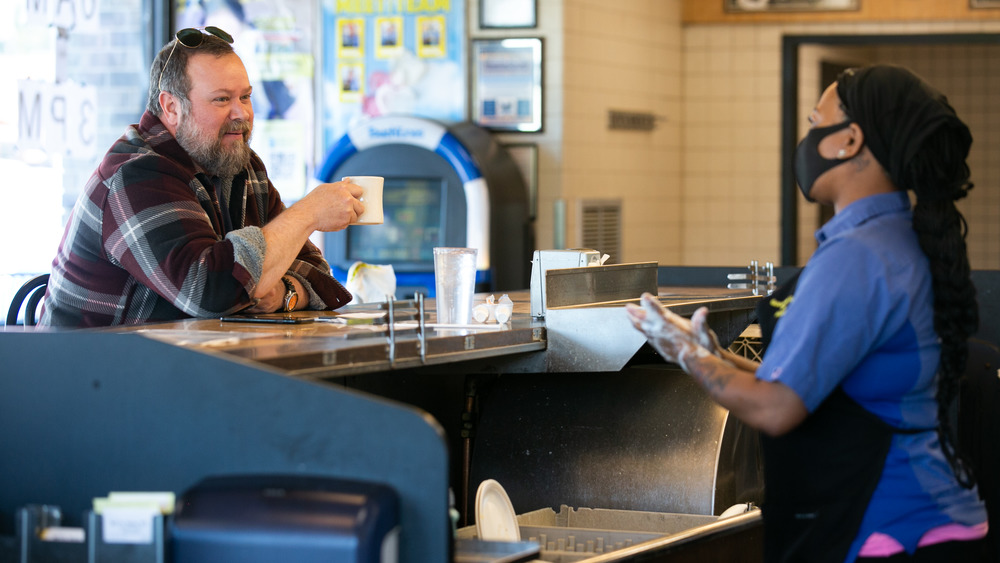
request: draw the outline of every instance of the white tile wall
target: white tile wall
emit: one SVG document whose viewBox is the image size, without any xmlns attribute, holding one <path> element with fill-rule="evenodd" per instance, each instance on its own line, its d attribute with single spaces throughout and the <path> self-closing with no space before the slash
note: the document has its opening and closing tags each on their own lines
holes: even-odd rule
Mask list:
<svg viewBox="0 0 1000 563">
<path fill-rule="evenodd" d="M 780 66 L 781 38 L 784 34 L 809 35 L 827 34 L 1000 33 L 1000 21 L 971 22 L 696 25 L 683 27 L 684 91 L 684 112 L 682 264 L 692 265 L 742 265 L 752 259 L 777 261 L 780 256 Z M 971 126 L 976 139 L 970 161 L 977 186 L 968 202 L 962 206 L 970 225 L 969 245 L 973 268 L 1000 268 L 1000 160 L 996 143 L 1000 141 L 1000 108 L 990 101 L 1000 86 L 1000 47 L 899 48 L 883 55 L 914 68 L 952 97 L 957 111 Z M 814 249 L 815 209 L 802 200 L 799 234 L 801 261 Z M 826 54 L 840 59 L 848 50 L 802 49 L 802 84 L 818 84 L 814 62 Z M 818 85 L 800 93 L 800 115 L 805 116 L 818 98 Z M 751 67 L 746 72 L 732 68 L 734 58 Z M 745 170 L 747 161 L 757 162 L 754 170 Z M 723 61 L 730 60 L 730 69 L 711 61 Z"/>
<path fill-rule="evenodd" d="M 684 28 L 684 169 L 683 186 L 684 216 L 682 250 L 683 263 L 689 265 L 743 265 L 751 259 L 777 261 L 779 235 L 778 206 L 780 122 L 780 42 L 757 26 L 727 26 L 709 25 Z"/>
<path fill-rule="evenodd" d="M 553 209 L 557 199 L 567 202 L 565 241 L 571 247 L 579 244 L 577 208 L 581 199 L 621 199 L 624 204 L 623 262 L 655 260 L 663 264 L 698 265 L 744 265 L 752 259 L 778 262 L 780 255 L 780 182 L 781 48 L 783 35 L 958 33 L 1000 32 L 1000 21 L 973 21 L 681 25 L 681 0 L 539 0 L 539 27 L 535 30 L 479 30 L 476 35 L 537 35 L 545 37 L 545 132 L 533 135 L 500 135 L 501 142 L 537 142 L 540 148 L 537 247 L 551 249 L 554 238 Z M 975 268 L 1000 268 L 1000 162 L 996 148 L 1000 140 L 999 108 L 988 96 L 1000 90 L 998 47 L 908 48 L 887 54 L 870 49 L 804 47 L 801 52 L 800 115 L 805 116 L 819 97 L 816 63 L 822 57 L 847 60 L 890 57 L 912 66 L 951 96 L 959 112 L 972 126 L 976 140 L 970 160 L 977 188 L 963 208 L 970 222 L 969 246 Z M 651 112 L 664 118 L 653 133 L 608 131 L 607 112 L 611 109 Z M 800 263 L 813 251 L 816 208 L 801 200 L 799 233 Z M 469 0 L 470 29 L 475 29 L 477 1 Z M 958 78 L 968 68 L 969 78 Z"/>
<path fill-rule="evenodd" d="M 583 199 L 620 198 L 623 202 L 623 256 L 613 257 L 619 262 L 656 260 L 664 264 L 681 264 L 682 188 L 682 73 L 679 0 L 634 0 L 612 3 L 601 0 L 564 0 L 563 40 L 565 51 L 563 96 L 565 124 L 563 141 L 562 196 L 567 202 L 567 245 L 579 245 L 578 207 Z M 614 131 L 607 128 L 609 110 L 648 112 L 661 118 L 652 132 Z"/>
<path fill-rule="evenodd" d="M 944 93 L 958 114 L 971 129 L 974 141 L 968 160 L 975 189 L 958 205 L 969 225 L 967 245 L 972 265 L 975 269 L 1000 269 L 1000 109 L 996 103 L 996 93 L 1000 84 L 1000 45 L 943 45 L 917 49 L 888 47 L 877 50 L 877 59 L 891 61 L 912 69 Z"/>
</svg>

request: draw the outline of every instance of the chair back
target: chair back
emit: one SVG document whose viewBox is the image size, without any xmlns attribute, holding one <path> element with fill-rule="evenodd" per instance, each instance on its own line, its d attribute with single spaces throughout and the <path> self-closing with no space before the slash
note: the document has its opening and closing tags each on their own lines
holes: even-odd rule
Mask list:
<svg viewBox="0 0 1000 563">
<path fill-rule="evenodd" d="M 18 290 L 12 300 L 5 323 L 8 327 L 17 324 L 20 311 L 23 304 L 25 309 L 24 318 L 24 326 L 31 326 L 36 324 L 36 311 L 38 306 L 46 291 L 46 287 L 49 279 L 50 274 L 41 274 L 30 279 L 23 284 Z"/>
</svg>

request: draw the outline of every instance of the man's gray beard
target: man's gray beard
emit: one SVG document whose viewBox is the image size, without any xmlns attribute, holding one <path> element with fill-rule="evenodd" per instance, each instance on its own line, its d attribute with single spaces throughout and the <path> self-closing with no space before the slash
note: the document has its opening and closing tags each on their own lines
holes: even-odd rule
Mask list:
<svg viewBox="0 0 1000 563">
<path fill-rule="evenodd" d="M 224 148 L 218 132 L 213 137 L 199 130 L 198 126 L 189 121 L 188 115 L 183 117 L 178 125 L 176 132 L 176 138 L 178 142 L 195 162 L 211 175 L 221 177 L 233 177 L 242 170 L 249 167 L 251 152 L 249 145 L 249 134 L 246 142 L 237 144 L 228 151 Z"/>
</svg>

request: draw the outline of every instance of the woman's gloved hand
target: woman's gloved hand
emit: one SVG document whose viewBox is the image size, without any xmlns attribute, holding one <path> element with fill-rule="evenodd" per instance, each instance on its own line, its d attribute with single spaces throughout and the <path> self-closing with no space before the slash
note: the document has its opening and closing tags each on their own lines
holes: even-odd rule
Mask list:
<svg viewBox="0 0 1000 563">
<path fill-rule="evenodd" d="M 708 326 L 707 319 L 708 311 L 707 307 L 700 307 L 692 316 L 690 322 L 692 331 L 698 336 L 700 344 L 718 357 L 724 358 L 724 352 L 727 350 L 721 346 L 715 332 Z"/>
<path fill-rule="evenodd" d="M 721 349 L 717 339 L 706 323 L 707 309 L 703 307 L 696 311 L 691 321 L 673 313 L 661 305 L 655 296 L 645 292 L 640 299 L 640 305 L 626 304 L 626 310 L 634 327 L 645 335 L 653 347 L 668 361 L 676 363 L 688 373 L 687 363 L 695 358 L 721 354 Z"/>
</svg>

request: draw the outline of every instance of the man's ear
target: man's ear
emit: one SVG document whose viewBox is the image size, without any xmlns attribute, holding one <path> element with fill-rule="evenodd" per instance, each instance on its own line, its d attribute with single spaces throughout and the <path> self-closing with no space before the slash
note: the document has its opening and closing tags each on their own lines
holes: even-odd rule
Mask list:
<svg viewBox="0 0 1000 563">
<path fill-rule="evenodd" d="M 171 132 L 175 130 L 179 122 L 181 110 L 181 104 L 179 99 L 171 93 L 162 90 L 159 94 L 159 101 L 162 111 L 161 120 L 164 124 Z"/>
</svg>

